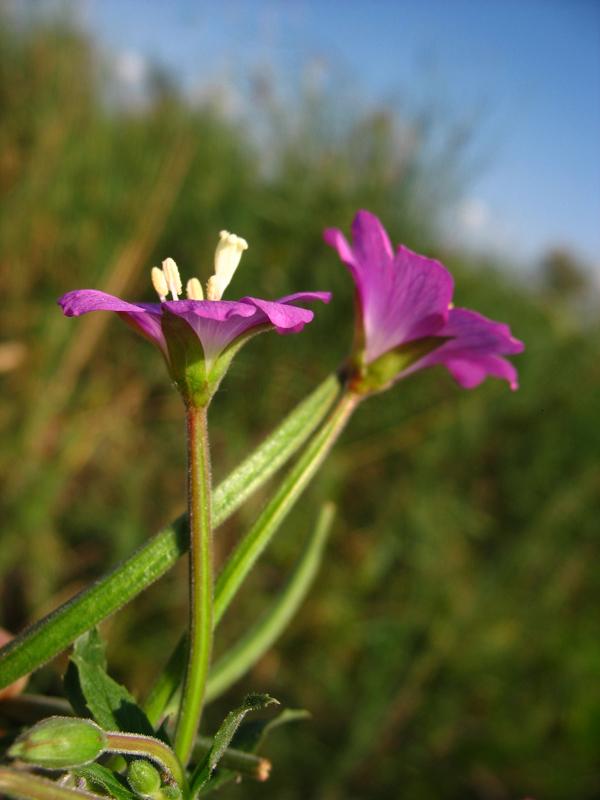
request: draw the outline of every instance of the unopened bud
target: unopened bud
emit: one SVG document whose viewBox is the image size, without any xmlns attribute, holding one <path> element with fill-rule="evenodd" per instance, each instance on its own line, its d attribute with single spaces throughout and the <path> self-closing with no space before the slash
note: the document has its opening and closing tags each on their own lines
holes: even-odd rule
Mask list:
<svg viewBox="0 0 600 800">
<path fill-rule="evenodd" d="M 67 769 L 85 765 L 95 761 L 105 750 L 108 741 L 101 728 L 89 720 L 66 717 L 52 717 L 42 721 L 26 732 L 13 744 L 9 751 L 9 756 L 43 768 L 52 769 Z"/>
<path fill-rule="evenodd" d="M 182 796 L 181 790 L 175 786 L 164 786 L 157 795 L 157 798 L 161 798 L 161 800 L 181 800 Z"/>
<path fill-rule="evenodd" d="M 135 760 L 129 766 L 127 777 L 128 782 L 132 790 L 137 793 L 145 796 L 150 795 L 154 796 L 161 787 L 161 777 L 159 771 L 151 764 L 147 761 L 143 760 Z"/>
</svg>

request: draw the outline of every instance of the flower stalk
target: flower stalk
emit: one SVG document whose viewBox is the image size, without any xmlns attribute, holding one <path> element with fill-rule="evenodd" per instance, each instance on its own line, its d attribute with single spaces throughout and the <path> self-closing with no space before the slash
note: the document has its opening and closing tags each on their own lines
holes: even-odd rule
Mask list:
<svg viewBox="0 0 600 800">
<path fill-rule="evenodd" d="M 211 499 L 211 476 L 206 407 L 199 408 L 187 406 L 188 473 L 188 511 L 190 534 L 189 572 L 190 576 L 189 591 L 190 604 L 188 638 L 188 659 L 175 737 L 175 751 L 184 765 L 188 762 L 199 725 L 205 696 L 213 642 L 213 557 Z"/>
</svg>

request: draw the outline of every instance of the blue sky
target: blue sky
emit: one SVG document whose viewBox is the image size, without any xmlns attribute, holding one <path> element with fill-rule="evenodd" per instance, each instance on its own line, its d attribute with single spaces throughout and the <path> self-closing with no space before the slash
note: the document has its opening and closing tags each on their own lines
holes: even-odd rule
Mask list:
<svg viewBox="0 0 600 800">
<path fill-rule="evenodd" d="M 118 53 L 124 68 L 133 79 L 149 59 L 164 64 L 190 89 L 219 80 L 243 86 L 243 76 L 256 66 L 267 65 L 289 79 L 315 60 L 356 87 L 356 96 L 366 104 L 400 103 L 404 96 L 418 103 L 420 95 L 436 98 L 458 116 L 479 112 L 475 145 L 487 164 L 468 184 L 464 203 L 455 212 L 456 235 L 469 243 L 514 251 L 525 259 L 535 259 L 548 245 L 565 244 L 575 249 L 600 270 L 600 3 L 595 0 L 314 0 L 226 0 L 203 2 L 189 0 L 87 0 L 83 19 L 105 47 Z"/>
</svg>

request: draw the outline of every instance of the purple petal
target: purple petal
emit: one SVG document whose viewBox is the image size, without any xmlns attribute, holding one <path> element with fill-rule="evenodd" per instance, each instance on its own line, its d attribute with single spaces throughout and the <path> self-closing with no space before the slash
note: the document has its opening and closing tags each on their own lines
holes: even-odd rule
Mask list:
<svg viewBox="0 0 600 800">
<path fill-rule="evenodd" d="M 94 311 L 100 310 L 118 312 L 143 313 L 153 308 L 156 313 L 160 314 L 160 304 L 132 304 L 117 297 L 98 290 L 84 290 L 69 291 L 57 301 L 66 316 L 77 316 Z"/>
<path fill-rule="evenodd" d="M 491 320 L 476 312 L 466 309 L 451 309 L 447 322 L 437 335 L 454 337 L 411 367 L 410 372 L 435 364 L 444 364 L 462 387 L 472 388 L 480 384 L 488 374 L 506 380 L 513 390 L 518 386 L 517 372 L 513 365 L 500 356 L 518 354 L 524 350 L 524 344 L 512 336 L 510 329 L 507 325 Z"/>
<path fill-rule="evenodd" d="M 186 301 L 166 302 L 164 306 L 188 322 L 200 340 L 207 359 L 211 360 L 215 358 L 234 341 L 252 329 L 262 326 L 273 326 L 278 333 L 298 333 L 315 315 L 310 310 L 292 305 L 293 303 L 317 300 L 328 302 L 330 293 L 306 292 L 287 296 L 278 301 L 270 301 L 246 296 L 239 301 Z"/>
<path fill-rule="evenodd" d="M 371 361 L 387 350 L 409 341 L 438 334 L 447 319 L 454 286 L 452 276 L 440 262 L 417 254 L 401 245 L 395 255 L 391 277 L 387 279 L 385 292 L 381 290 L 371 299 L 365 312 L 365 329 L 367 336 L 367 361 Z"/>
<path fill-rule="evenodd" d="M 299 292 L 279 298 L 276 302 L 289 304 L 307 302 L 311 302 L 316 300 L 328 304 L 332 297 L 331 292 L 322 292 L 317 291 L 313 292 Z"/>
<path fill-rule="evenodd" d="M 239 301 L 230 301 L 222 300 L 218 301 L 200 300 L 179 300 L 175 301 L 167 301 L 162 305 L 172 313 L 182 316 L 189 314 L 209 320 L 217 322 L 222 322 L 237 317 L 250 317 L 255 314 L 255 310 L 253 306 L 243 300 Z"/>
<path fill-rule="evenodd" d="M 74 290 L 64 295 L 57 301 L 66 316 L 79 316 L 94 311 L 110 311 L 116 313 L 137 331 L 154 343 L 156 343 L 166 356 L 167 350 L 165 341 L 160 324 L 161 308 L 160 304 L 139 303 L 133 304 L 112 295 L 96 290 Z"/>
<path fill-rule="evenodd" d="M 453 290 L 453 278 L 440 262 L 421 256 L 402 246 L 394 254 L 385 230 L 376 216 L 366 211 L 359 211 L 352 224 L 353 244 L 351 249 L 340 230 L 331 229 L 325 230 L 325 241 L 336 248 L 341 259 L 348 267 L 355 281 L 364 330 L 365 348 L 365 361 L 369 363 L 396 346 L 414 339 L 435 335 L 446 321 Z"/>
<path fill-rule="evenodd" d="M 513 391 L 518 390 L 518 374 L 516 368 L 509 361 L 499 356 L 478 356 L 474 355 L 469 360 L 448 358 L 442 362 L 447 368 L 458 383 L 465 389 L 472 389 L 479 385 L 488 375 L 506 380 Z"/>
<path fill-rule="evenodd" d="M 349 245 L 343 233 L 337 229 L 325 229 L 324 236 L 326 243 L 338 250 L 339 257 L 348 268 L 355 282 L 360 306 L 363 311 L 370 295 L 375 291 L 385 291 L 385 278 L 389 273 L 393 258 L 393 250 L 386 232 L 376 216 L 364 209 L 356 213 L 352 226 L 353 248 Z"/>
</svg>

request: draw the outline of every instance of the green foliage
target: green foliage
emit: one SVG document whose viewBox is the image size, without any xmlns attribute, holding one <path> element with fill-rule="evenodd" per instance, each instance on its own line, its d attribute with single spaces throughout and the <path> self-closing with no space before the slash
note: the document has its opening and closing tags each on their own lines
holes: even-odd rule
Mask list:
<svg viewBox="0 0 600 800">
<path fill-rule="evenodd" d="M 99 764 L 92 764 L 76 771 L 76 775 L 81 778 L 85 779 L 89 789 L 96 791 L 102 790 L 115 800 L 137 800 L 138 796 L 131 791 L 124 785 L 123 780 L 110 770 Z"/>
<path fill-rule="evenodd" d="M 224 787 L 222 797 L 339 798 L 355 797 L 465 800 L 532 796 L 553 800 L 589 800 L 600 792 L 597 756 L 600 739 L 598 576 L 600 339 L 597 321 L 584 322 L 558 292 L 538 296 L 519 274 L 444 252 L 435 239 L 438 216 L 460 176 L 460 164 L 451 153 L 431 159 L 430 119 L 395 120 L 385 112 L 334 115 L 332 99 L 300 98 L 293 113 L 264 100 L 255 107 L 268 133 L 260 140 L 207 104 L 190 108 L 174 92 L 156 91 L 144 106 L 126 110 L 108 105 L 93 43 L 65 25 L 17 28 L 0 23 L 0 199 L 0 260 L 4 301 L 0 310 L 2 386 L 0 469 L 5 476 L 0 569 L 4 584 L 1 622 L 13 631 L 32 621 L 116 564 L 183 509 L 185 468 L 180 404 L 155 350 L 107 315 L 74 322 L 61 318 L 54 299 L 69 288 L 93 287 L 150 300 L 149 267 L 170 254 L 186 275 L 208 276 L 219 229 L 226 227 L 249 239 L 250 248 L 230 292 L 275 297 L 299 289 L 332 289 L 336 298 L 299 337 L 258 336 L 235 362 L 210 410 L 217 483 L 306 394 L 346 356 L 352 336 L 352 285 L 321 238 L 324 225 L 346 227 L 358 206 L 378 212 L 396 240 L 446 261 L 456 275 L 457 303 L 509 322 L 528 349 L 518 360 L 522 389 L 513 395 L 493 380 L 474 392 L 460 392 L 440 368 L 414 378 L 363 404 L 339 447 L 301 503 L 308 511 L 330 496 L 340 509 L 329 552 L 310 599 L 283 640 L 206 717 L 212 731 L 245 690 L 270 690 L 288 704 L 311 709 L 313 720 L 268 740 L 275 767 L 269 784 Z M 183 563 L 108 623 L 111 670 L 138 693 L 148 689 L 181 632 L 187 602 Z M 224 650 L 270 606 L 298 554 L 308 518 L 301 508 L 286 519 L 285 530 L 223 624 Z M 259 493 L 224 526 L 217 540 L 221 560 L 255 519 L 266 495 Z M 56 670 L 34 676 L 33 689 L 55 689 Z"/>
<path fill-rule="evenodd" d="M 104 646 L 97 631 L 93 629 L 76 640 L 65 677 L 65 689 L 76 713 L 84 715 L 90 714 L 99 725 L 106 730 L 114 731 L 118 730 L 150 736 L 154 736 L 154 729 L 145 714 L 128 691 L 107 674 Z"/>
<path fill-rule="evenodd" d="M 247 696 L 241 705 L 228 713 L 214 737 L 212 745 L 205 757 L 198 765 L 190 780 L 192 794 L 206 789 L 215 770 L 227 750 L 242 722 L 248 713 L 261 710 L 270 705 L 279 703 L 278 701 L 266 694 L 253 694 Z"/>
</svg>

